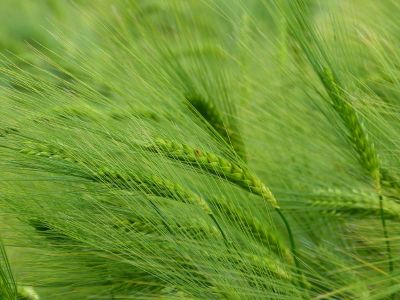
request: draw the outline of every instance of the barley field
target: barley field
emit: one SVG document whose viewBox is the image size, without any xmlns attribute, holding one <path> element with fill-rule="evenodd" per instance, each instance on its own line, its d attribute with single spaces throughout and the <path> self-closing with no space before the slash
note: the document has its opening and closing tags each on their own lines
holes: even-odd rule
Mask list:
<svg viewBox="0 0 400 300">
<path fill-rule="evenodd" d="M 394 0 L 0 0 L 0 300 L 152 299 L 368 299 L 400 299 L 400 1 Z"/>
</svg>

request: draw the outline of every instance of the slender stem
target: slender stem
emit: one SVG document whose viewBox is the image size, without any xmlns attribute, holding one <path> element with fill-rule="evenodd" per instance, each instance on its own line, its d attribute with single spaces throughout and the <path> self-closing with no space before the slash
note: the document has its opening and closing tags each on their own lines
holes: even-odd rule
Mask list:
<svg viewBox="0 0 400 300">
<path fill-rule="evenodd" d="M 288 235 L 292 254 L 294 262 L 295 262 L 296 270 L 297 273 L 300 278 L 298 279 L 301 288 L 304 288 L 304 284 L 302 280 L 302 274 L 297 256 L 297 254 L 295 242 L 291 228 L 289 224 L 289 223 L 279 207 L 275 208 L 275 209 L 283 222 L 286 228 Z"/>
<path fill-rule="evenodd" d="M 382 195 L 379 195 L 380 214 L 385 242 L 388 255 L 388 262 L 389 272 L 392 273 L 394 269 L 392 257 L 391 247 L 390 244 L 388 232 L 384 215 L 383 203 L 383 199 Z"/>
<path fill-rule="evenodd" d="M 384 238 L 385 240 L 387 256 L 388 256 L 388 264 L 389 274 L 393 273 L 394 268 L 393 263 L 391 248 L 388 232 L 384 215 L 383 203 L 383 199 L 382 194 L 379 194 L 379 195 L 380 217 L 382 225 Z M 391 294 L 391 299 L 395 299 L 395 294 Z"/>
<path fill-rule="evenodd" d="M 222 236 L 226 242 L 228 241 L 226 236 L 224 232 L 216 219 L 214 215 L 215 214 L 211 214 L 209 215 L 215 225 L 216 225 Z"/>
</svg>

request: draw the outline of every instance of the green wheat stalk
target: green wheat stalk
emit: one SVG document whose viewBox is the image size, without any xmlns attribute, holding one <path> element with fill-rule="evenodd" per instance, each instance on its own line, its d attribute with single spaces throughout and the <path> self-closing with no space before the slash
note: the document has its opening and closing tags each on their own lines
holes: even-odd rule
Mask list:
<svg viewBox="0 0 400 300">
<path fill-rule="evenodd" d="M 389 272 L 392 273 L 394 269 L 390 243 L 384 213 L 384 209 L 383 198 L 381 188 L 381 182 L 380 165 L 377 153 L 375 147 L 354 107 L 351 105 L 342 85 L 334 71 L 328 58 L 317 38 L 312 27 L 304 17 L 305 6 L 305 2 L 301 0 L 297 0 L 290 3 L 291 13 L 289 20 L 293 36 L 299 44 L 311 66 L 320 79 L 331 101 L 331 105 L 341 119 L 348 133 L 348 138 L 353 148 L 358 155 L 358 159 L 361 165 L 370 176 L 373 181 L 374 186 L 379 198 L 380 214 L 388 259 L 388 264 Z"/>
</svg>

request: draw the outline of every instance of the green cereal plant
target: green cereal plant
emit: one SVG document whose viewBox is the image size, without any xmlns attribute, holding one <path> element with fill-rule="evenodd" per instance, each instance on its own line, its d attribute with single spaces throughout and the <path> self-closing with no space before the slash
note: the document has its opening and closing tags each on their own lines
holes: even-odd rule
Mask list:
<svg viewBox="0 0 400 300">
<path fill-rule="evenodd" d="M 276 211 L 282 220 L 287 231 L 291 247 L 292 255 L 296 265 L 297 272 L 300 274 L 300 266 L 297 259 L 296 248 L 293 234 L 287 219 L 282 212 L 273 194 L 260 179 L 245 168 L 239 165 L 213 153 L 192 147 L 188 145 L 160 138 L 156 138 L 151 145 L 145 146 L 146 149 L 159 153 L 171 159 L 179 161 L 183 163 L 188 164 L 217 176 L 222 179 L 227 180 L 256 195 L 261 196 L 263 200 L 270 204 Z M 303 280 L 299 284 L 304 285 Z"/>
<path fill-rule="evenodd" d="M 391 249 L 385 218 L 384 209 L 384 203 L 381 188 L 381 183 L 380 162 L 373 142 L 370 138 L 362 120 L 353 106 L 345 90 L 344 86 L 340 81 L 338 76 L 334 71 L 331 61 L 322 45 L 318 39 L 315 29 L 305 17 L 306 13 L 306 1 L 301 0 L 297 0 L 289 3 L 289 9 L 288 18 L 291 25 L 291 31 L 294 38 L 300 46 L 313 70 L 318 76 L 321 81 L 324 88 L 329 97 L 331 105 L 342 121 L 347 132 L 347 136 L 350 144 L 357 154 L 358 159 L 361 165 L 369 175 L 373 182 L 374 187 L 378 195 L 380 208 L 380 215 L 386 247 L 389 271 L 392 272 L 394 267 L 392 258 Z"/>
<path fill-rule="evenodd" d="M 197 168 L 213 174 L 219 177 L 227 180 L 251 192 L 252 193 L 260 196 L 271 205 L 275 208 L 279 207 L 275 198 L 269 189 L 263 184 L 261 180 L 244 168 L 239 165 L 213 153 L 192 147 L 188 145 L 160 138 L 158 138 L 151 144 L 144 147 L 150 151 L 159 153 L 174 160 L 178 160 L 184 163 L 192 165 Z"/>
<path fill-rule="evenodd" d="M 361 216 L 361 217 L 370 216 L 380 217 L 380 210 L 379 199 L 377 199 L 375 194 L 356 190 L 348 191 L 343 191 L 339 189 L 320 189 L 315 191 L 308 197 L 310 200 L 310 205 L 323 211 L 330 213 L 334 213 L 335 215 L 352 217 Z M 384 198 L 385 204 L 383 209 L 385 219 L 392 220 L 400 220 L 400 205 L 395 201 L 389 198 Z"/>
<path fill-rule="evenodd" d="M 88 172 L 86 170 L 81 176 L 95 182 L 105 183 L 119 189 L 128 190 L 132 189 L 141 191 L 150 195 L 164 197 L 185 203 L 195 205 L 202 209 L 204 213 L 210 217 L 216 225 L 226 240 L 226 238 L 220 226 L 207 202 L 203 198 L 179 185 L 169 180 L 156 175 L 148 175 L 144 176 L 128 172 L 123 173 L 104 167 L 96 167 Z M 42 144 L 31 143 L 29 147 L 21 149 L 20 152 L 24 154 L 33 155 L 44 158 L 60 160 L 87 167 L 86 163 L 72 156 L 59 148 Z"/>
<path fill-rule="evenodd" d="M 348 0 L 344 1 L 314 0 L 180 0 L 96 1 L 52 1 L 1 0 L 0 10 L 0 235 L 5 244 L 0 246 L 0 299 L 10 300 L 85 299 L 365 299 L 397 299 L 400 294 L 400 262 L 396 254 L 400 251 L 400 121 L 399 1 Z"/>
</svg>

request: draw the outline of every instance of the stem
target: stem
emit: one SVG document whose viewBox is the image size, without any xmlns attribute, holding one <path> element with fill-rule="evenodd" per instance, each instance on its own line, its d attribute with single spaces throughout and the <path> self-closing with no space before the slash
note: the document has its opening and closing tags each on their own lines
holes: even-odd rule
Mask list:
<svg viewBox="0 0 400 300">
<path fill-rule="evenodd" d="M 384 215 L 383 204 L 383 199 L 382 195 L 379 195 L 380 215 L 381 220 L 382 224 L 386 247 L 388 255 L 388 262 L 389 272 L 392 273 L 394 269 L 392 257 L 391 248 L 388 233 L 385 219 Z"/>
<path fill-rule="evenodd" d="M 279 207 L 275 208 L 277 212 L 284 224 L 288 234 L 291 250 L 294 262 L 295 262 L 296 270 L 297 275 L 301 278 L 298 279 L 301 288 L 304 288 L 304 284 L 302 278 L 302 273 L 301 271 L 299 262 L 297 258 L 297 254 L 295 242 L 290 225 L 286 218 Z"/>
<path fill-rule="evenodd" d="M 384 215 L 383 204 L 383 198 L 381 194 L 379 194 L 379 195 L 380 217 L 382 225 L 384 238 L 385 240 L 387 256 L 388 256 L 388 267 L 390 275 L 392 273 L 393 273 L 394 268 L 393 263 L 391 248 L 385 219 Z M 390 297 L 393 299 L 395 299 L 395 294 L 394 294 Z"/>
<path fill-rule="evenodd" d="M 228 240 L 224 232 L 218 222 L 213 214 L 211 214 L 209 215 L 212 220 L 217 227 L 221 234 L 224 240 L 227 247 L 229 246 Z"/>
</svg>

